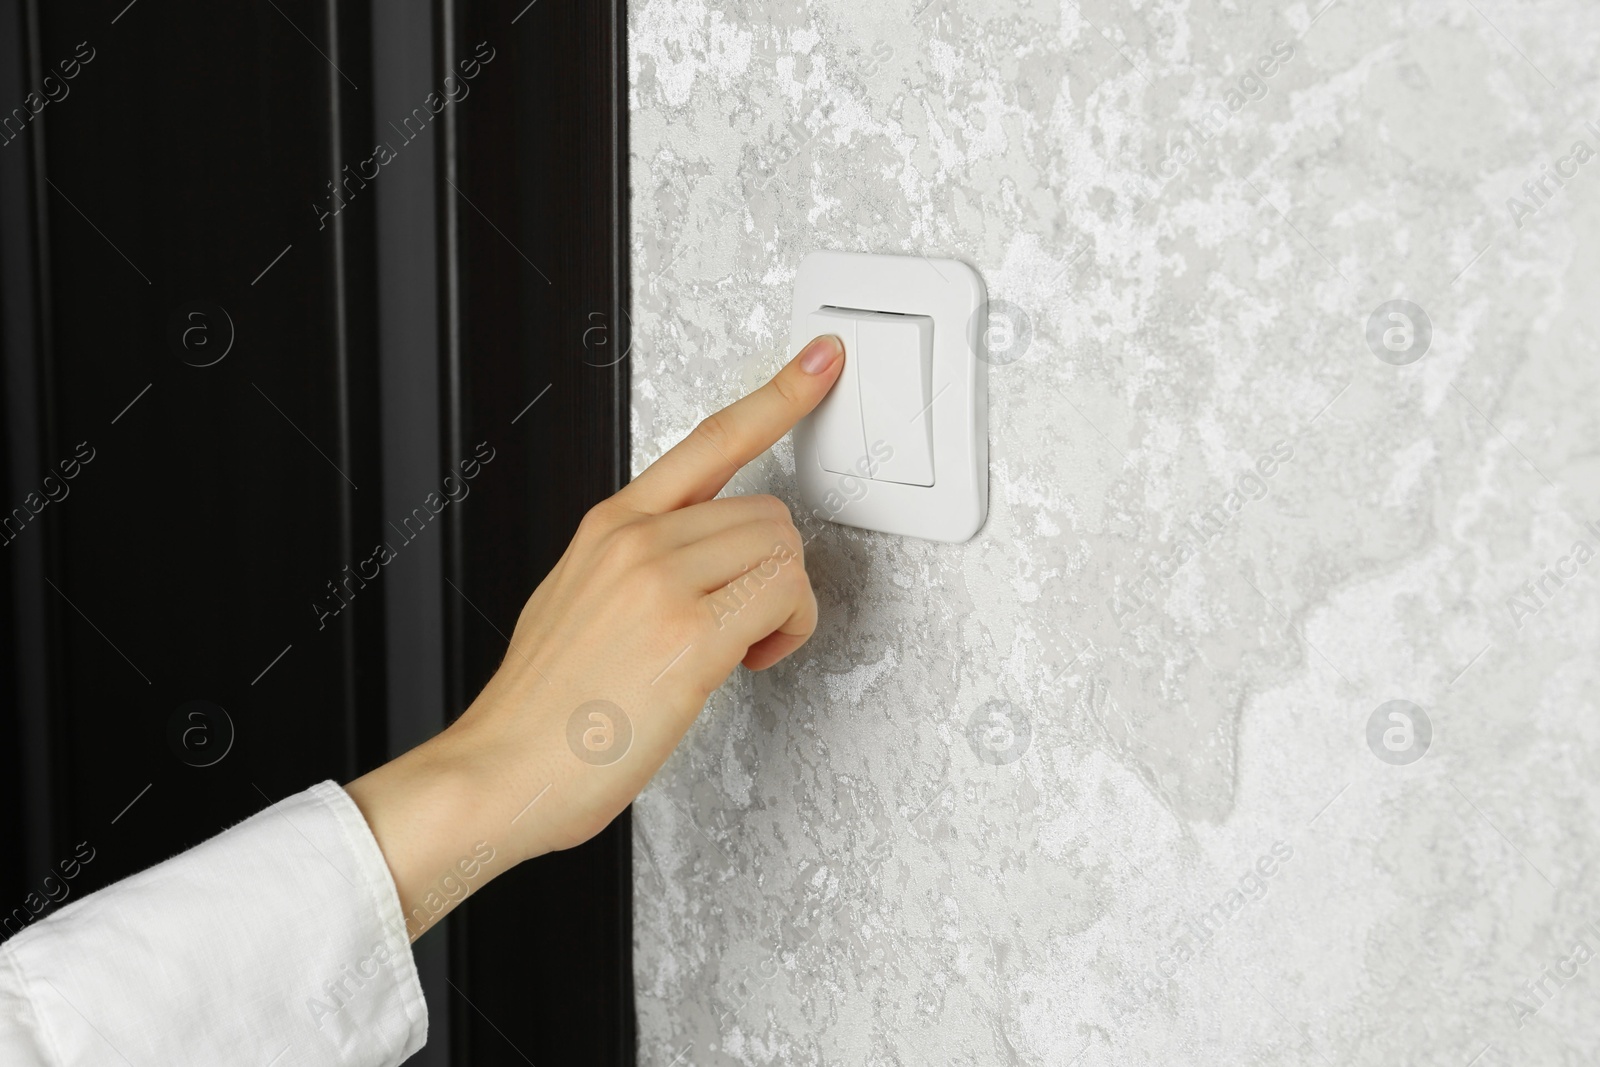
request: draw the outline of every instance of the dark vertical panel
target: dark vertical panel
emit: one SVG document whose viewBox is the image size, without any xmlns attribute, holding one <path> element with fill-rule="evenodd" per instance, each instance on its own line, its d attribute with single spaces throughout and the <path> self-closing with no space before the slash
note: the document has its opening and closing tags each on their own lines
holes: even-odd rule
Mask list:
<svg viewBox="0 0 1600 1067">
<path fill-rule="evenodd" d="M 462 708 L 495 670 L 526 595 L 556 562 L 586 509 L 618 488 L 625 477 L 627 352 L 625 56 L 621 2 L 452 0 L 445 10 L 441 60 L 448 65 L 484 46 L 497 55 L 472 98 L 455 111 L 447 144 L 444 233 L 461 276 L 445 280 L 446 440 L 459 455 L 486 441 L 498 451 L 490 476 L 480 478 L 473 507 L 457 514 L 446 566 L 460 593 L 449 621 L 460 649 L 448 691 Z M 588 846 L 536 860 L 488 886 L 465 907 L 454 978 L 475 1009 L 455 1014 L 457 1062 L 483 1064 L 538 1062 L 621 1064 L 635 1061 L 631 964 L 630 829 L 626 814 Z"/>
<path fill-rule="evenodd" d="M 33 819 L 9 818 L 0 829 L 0 849 L 16 861 L 0 864 L 1 916 L 23 902 L 27 888 L 51 864 L 52 811 L 49 803 L 28 803 L 29 798 L 48 798 L 53 790 L 48 732 L 44 583 L 45 544 L 42 538 L 12 540 L 9 532 L 1 534 L 4 567 L 0 565 L 0 589 L 6 608 L 0 622 L 0 677 L 7 683 L 0 697 L 13 713 L 0 716 L 0 803 L 6 811 L 34 813 Z M 37 279 L 42 273 L 34 141 L 0 133 L 0 232 L 0 342 L 6 355 L 3 379 L 5 468 L 1 520 L 24 498 L 40 472 L 39 448 L 46 431 L 45 387 L 35 355 L 42 346 L 45 321 Z M 34 26 L 23 0 L 0 0 L 0 100 L 21 102 L 38 75 L 32 67 Z"/>
<path fill-rule="evenodd" d="M 43 599 L 26 622 L 42 635 L 50 699 L 20 714 L 48 721 L 55 787 L 23 796 L 25 824 L 54 819 L 48 863 L 85 839 L 98 851 L 74 890 L 88 890 L 167 856 L 320 777 L 344 778 L 383 755 L 381 587 L 368 588 L 321 626 L 312 605 L 356 558 L 355 529 L 378 527 L 370 198 L 356 194 L 338 217 L 317 218 L 339 158 L 366 141 L 365 103 L 355 87 L 370 74 L 364 10 L 331 3 L 123 3 L 39 6 L 34 58 L 44 71 L 79 58 L 69 95 L 44 107 L 24 134 L 40 165 L 34 221 L 44 239 L 37 278 L 47 296 L 38 337 L 7 345 L 7 365 L 36 365 L 42 418 L 33 481 L 73 456 L 87 456 L 66 498 L 45 508 L 11 548 L 42 552 Z M 200 768 L 169 743 L 168 725 L 179 705 L 198 698 L 224 707 L 236 733 L 226 758 Z"/>
<path fill-rule="evenodd" d="M 374 74 L 374 142 L 395 145 L 401 156 L 387 164 L 376 187 L 379 360 L 382 403 L 383 504 L 385 516 L 399 521 L 442 487 L 438 376 L 438 274 L 435 242 L 437 122 L 403 145 L 399 125 L 436 87 L 433 36 L 433 6 L 430 0 L 371 0 Z M 398 755 L 437 733 L 445 725 L 442 550 L 445 519 L 438 519 L 385 570 L 389 754 Z M 420 1067 L 441 1067 L 449 1062 L 451 1022 L 447 978 L 451 920 L 445 920 L 414 946 L 414 956 L 430 1012 L 428 1045 L 410 1062 Z"/>
<path fill-rule="evenodd" d="M 403 156 L 386 166 L 377 190 L 378 318 L 382 403 L 383 497 L 385 515 L 398 519 L 422 504 L 428 493 L 442 493 L 438 360 L 438 267 L 435 244 L 437 131 L 437 122 L 404 146 Z M 405 556 L 386 568 L 390 749 L 396 755 L 435 735 L 445 724 L 442 629 L 442 520 L 427 542 L 408 544 Z M 375 140 L 387 144 L 399 139 L 392 126 L 422 102 L 435 85 L 432 34 L 432 6 L 429 0 L 371 0 L 374 12 Z"/>
</svg>

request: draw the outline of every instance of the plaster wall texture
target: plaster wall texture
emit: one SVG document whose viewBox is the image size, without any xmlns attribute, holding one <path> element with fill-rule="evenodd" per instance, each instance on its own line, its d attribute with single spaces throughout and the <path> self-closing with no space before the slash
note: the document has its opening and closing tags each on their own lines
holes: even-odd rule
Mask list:
<svg viewBox="0 0 1600 1067">
<path fill-rule="evenodd" d="M 820 524 L 803 525 L 823 619 L 812 643 L 776 670 L 730 679 L 636 807 L 636 964 L 643 1064 L 1592 1064 L 1600 1054 L 1600 907 L 1600 715 L 1600 526 L 1600 343 L 1600 8 L 1577 0 L 1338 0 L 1334 3 L 895 0 L 880 4 L 635 0 L 630 11 L 634 286 L 634 466 L 640 470 L 710 411 L 762 381 L 785 357 L 795 267 L 813 248 L 952 256 L 977 267 L 1003 320 L 990 380 L 991 514 L 970 543 L 945 546 Z M 788 443 L 743 472 L 730 491 L 771 492 L 798 506 Z M 1404 320 L 1368 320 L 1392 299 L 1420 306 Z"/>
</svg>

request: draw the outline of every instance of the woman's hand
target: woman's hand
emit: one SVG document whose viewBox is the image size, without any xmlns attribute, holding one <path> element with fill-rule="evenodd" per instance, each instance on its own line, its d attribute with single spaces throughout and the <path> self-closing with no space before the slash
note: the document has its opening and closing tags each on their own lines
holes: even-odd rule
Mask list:
<svg viewBox="0 0 1600 1067">
<path fill-rule="evenodd" d="M 523 607 L 502 665 L 468 710 L 442 734 L 347 786 L 373 830 L 397 884 L 412 938 L 488 879 L 524 859 L 588 841 L 629 804 L 680 741 L 710 695 L 740 662 L 757 671 L 777 663 L 807 641 L 818 618 L 799 535 L 784 504 L 771 495 L 713 499 L 738 469 L 768 449 L 821 400 L 841 372 L 843 349 L 836 337 L 816 338 L 762 388 L 708 418 L 625 488 L 587 513 L 568 549 Z"/>
</svg>

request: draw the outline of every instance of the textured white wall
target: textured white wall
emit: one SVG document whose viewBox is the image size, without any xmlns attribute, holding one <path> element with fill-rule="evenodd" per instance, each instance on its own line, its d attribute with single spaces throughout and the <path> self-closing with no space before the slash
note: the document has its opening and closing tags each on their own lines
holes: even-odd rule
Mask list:
<svg viewBox="0 0 1600 1067">
<path fill-rule="evenodd" d="M 643 1064 L 1432 1064 L 1591 1064 L 1600 1053 L 1600 899 L 1596 899 L 1600 564 L 1568 556 L 1576 541 L 1600 546 L 1597 335 L 1600 159 L 1578 164 L 1575 141 L 1600 152 L 1600 12 L 1589 0 L 1287 3 L 925 0 L 772 4 L 635 0 L 631 13 L 636 468 L 643 468 L 711 409 L 762 380 L 787 354 L 790 289 L 798 260 L 814 248 L 949 255 L 973 263 L 1026 337 L 990 375 L 991 516 L 974 541 L 949 547 L 826 526 L 807 550 L 824 617 L 812 644 L 778 670 L 730 680 L 636 808 L 636 957 Z M 1433 324 L 1425 356 L 1394 366 L 1364 336 L 1371 313 L 1391 298 L 1416 302 Z M 1376 708 L 1398 698 L 1418 704 L 1434 731 L 1425 757 L 1403 765 L 1367 732 Z M 795 499 L 788 446 L 744 472 L 740 487 Z M 1508 600 L 1556 564 L 1576 576 L 1521 602 Z M 1548 165 L 1576 175 L 1536 198 L 1521 189 Z"/>
</svg>

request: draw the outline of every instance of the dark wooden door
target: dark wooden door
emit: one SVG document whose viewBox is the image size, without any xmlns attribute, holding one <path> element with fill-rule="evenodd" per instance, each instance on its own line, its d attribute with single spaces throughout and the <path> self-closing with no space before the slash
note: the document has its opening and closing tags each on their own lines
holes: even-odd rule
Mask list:
<svg viewBox="0 0 1600 1067">
<path fill-rule="evenodd" d="M 141 0 L 69 5 L 0 0 L 0 340 L 4 341 L 5 495 L 0 501 L 3 704 L 0 714 L 0 916 L 35 899 L 48 871 L 86 841 L 96 855 L 69 887 L 72 899 L 201 841 L 280 797 L 327 777 L 344 782 L 444 725 L 468 703 L 498 662 L 521 602 L 556 558 L 585 509 L 626 478 L 627 327 L 625 82 L 622 3 L 255 0 L 234 4 Z M 435 1036 L 418 1063 L 633 1063 L 629 829 L 626 815 L 592 844 L 504 876 L 418 945 Z M 490 475 L 413 541 L 379 581 L 347 581 L 416 494 L 484 442 L 497 449 Z"/>
</svg>

